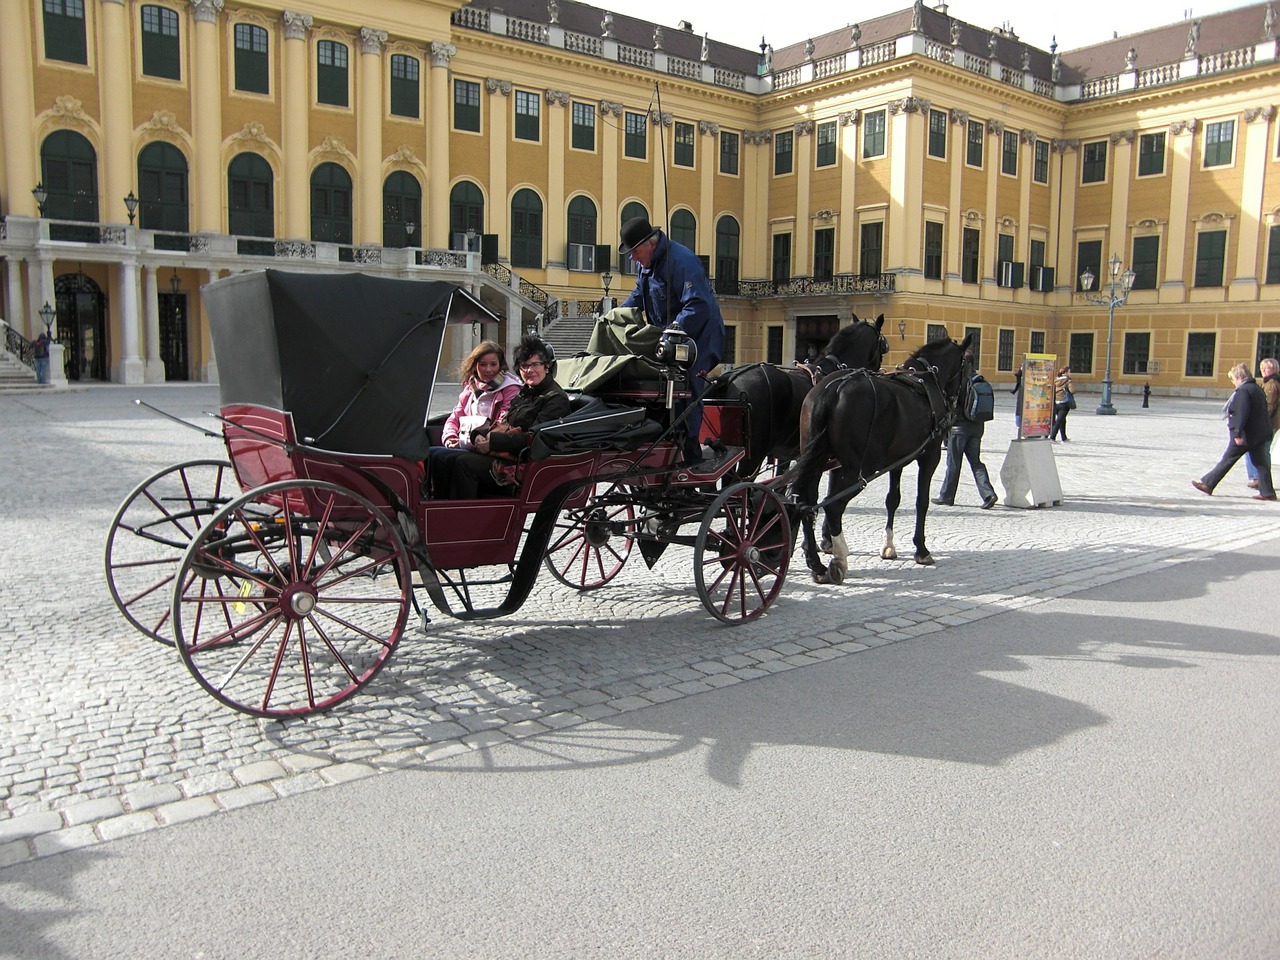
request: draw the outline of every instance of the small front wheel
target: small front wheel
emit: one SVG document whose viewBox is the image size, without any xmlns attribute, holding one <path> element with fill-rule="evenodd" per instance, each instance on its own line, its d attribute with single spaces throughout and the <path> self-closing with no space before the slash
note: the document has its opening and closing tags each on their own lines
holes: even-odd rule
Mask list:
<svg viewBox="0 0 1280 960">
<path fill-rule="evenodd" d="M 744 482 L 732 486 L 717 497 L 705 513 L 695 542 L 694 559 L 695 583 L 704 606 L 717 619 L 730 624 L 744 623 L 760 616 L 774 600 L 784 584 L 792 549 L 791 526 L 785 504 L 775 492 L 759 483 Z"/>
<path fill-rule="evenodd" d="M 600 485 L 588 489 L 585 505 L 576 509 L 566 508 L 561 511 L 544 557 L 545 566 L 559 582 L 578 590 L 595 589 L 608 583 L 621 572 L 633 547 L 634 509 L 630 502 L 612 503 L 598 496 Z M 615 491 L 623 488 L 612 486 L 604 488 Z"/>
<path fill-rule="evenodd" d="M 179 653 L 192 674 L 216 699 L 237 710 L 263 717 L 298 716 L 329 709 L 367 685 L 388 660 L 403 633 L 410 606 L 411 570 L 408 554 L 392 521 L 368 500 L 334 483 L 289 479 L 257 488 L 229 503 L 193 539 L 184 556 L 173 595 L 172 622 Z"/>
</svg>

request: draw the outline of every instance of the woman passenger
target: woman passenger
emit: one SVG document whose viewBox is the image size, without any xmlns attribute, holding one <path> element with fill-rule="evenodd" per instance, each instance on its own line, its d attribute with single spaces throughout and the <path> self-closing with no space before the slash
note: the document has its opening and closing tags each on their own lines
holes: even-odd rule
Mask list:
<svg viewBox="0 0 1280 960">
<path fill-rule="evenodd" d="M 472 431 L 472 450 L 443 460 L 441 473 L 436 478 L 437 496 L 458 499 L 473 499 L 477 496 L 510 493 L 514 484 L 513 467 L 524 449 L 532 443 L 530 428 L 536 424 L 558 419 L 568 414 L 571 406 L 569 397 L 551 376 L 550 364 L 553 353 L 546 343 L 536 336 L 525 336 L 515 351 L 514 358 L 524 384 L 503 417 L 486 430 Z"/>
<path fill-rule="evenodd" d="M 504 415 L 521 388 L 521 382 L 509 369 L 503 348 L 493 340 L 482 340 L 462 361 L 459 372 L 462 388 L 454 408 L 444 424 L 441 446 L 432 446 L 428 455 L 428 476 L 434 479 L 444 473 L 446 461 L 471 449 L 473 431 L 487 429 Z"/>
</svg>

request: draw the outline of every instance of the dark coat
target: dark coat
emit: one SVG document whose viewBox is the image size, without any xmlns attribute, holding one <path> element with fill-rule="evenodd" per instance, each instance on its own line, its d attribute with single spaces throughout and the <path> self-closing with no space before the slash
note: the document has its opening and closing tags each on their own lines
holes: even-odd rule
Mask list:
<svg viewBox="0 0 1280 960">
<path fill-rule="evenodd" d="M 1232 396 L 1229 409 L 1228 422 L 1229 433 L 1234 438 L 1242 438 L 1244 447 L 1251 448 L 1260 443 L 1269 442 L 1274 432 L 1267 409 L 1267 401 L 1264 392 L 1255 380 L 1248 378 L 1237 387 Z"/>
<path fill-rule="evenodd" d="M 1262 385 L 1272 425 L 1274 431 L 1280 431 L 1280 374 L 1273 374 L 1263 379 Z"/>
<path fill-rule="evenodd" d="M 650 266 L 639 270 L 636 286 L 621 307 L 642 307 L 648 323 L 664 326 L 669 322 L 678 323 L 696 343 L 698 355 L 692 373 L 709 372 L 723 360 L 725 344 L 725 326 L 717 301 L 702 263 L 690 249 L 660 233 Z M 674 301 L 668 306 L 669 290 L 676 291 Z"/>
<path fill-rule="evenodd" d="M 535 387 L 523 386 L 500 421 L 489 434 L 491 453 L 517 454 L 532 442 L 532 434 L 528 432 L 533 425 L 557 419 L 568 414 L 572 406 L 567 393 L 548 375 Z M 510 431 L 503 430 L 502 425 L 518 428 Z"/>
</svg>

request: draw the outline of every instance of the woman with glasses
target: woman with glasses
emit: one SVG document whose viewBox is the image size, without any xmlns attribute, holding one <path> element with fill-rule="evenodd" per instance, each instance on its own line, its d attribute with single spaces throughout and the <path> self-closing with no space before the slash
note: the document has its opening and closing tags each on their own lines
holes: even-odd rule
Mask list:
<svg viewBox="0 0 1280 960">
<path fill-rule="evenodd" d="M 503 416 L 489 428 L 472 431 L 472 450 L 447 459 L 435 480 L 437 497 L 473 500 L 479 496 L 510 493 L 515 485 L 514 467 L 524 449 L 531 444 L 533 438 L 530 428 L 536 424 L 558 419 L 570 413 L 570 398 L 552 377 L 550 367 L 553 354 L 550 347 L 538 337 L 526 335 L 516 349 L 513 359 L 524 384 Z"/>
</svg>

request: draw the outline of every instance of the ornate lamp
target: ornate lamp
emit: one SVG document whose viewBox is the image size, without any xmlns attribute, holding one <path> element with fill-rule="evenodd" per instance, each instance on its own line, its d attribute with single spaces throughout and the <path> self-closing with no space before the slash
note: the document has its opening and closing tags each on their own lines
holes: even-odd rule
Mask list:
<svg viewBox="0 0 1280 960">
<path fill-rule="evenodd" d="M 907 326 L 905 319 L 900 319 L 898 323 L 898 327 L 900 335 L 901 340 L 905 341 L 905 334 Z"/>
<path fill-rule="evenodd" d="M 46 301 L 38 311 L 39 316 L 46 328 L 46 336 L 52 340 L 52 333 L 51 328 L 56 315 L 56 310 Z"/>
<path fill-rule="evenodd" d="M 1105 379 L 1103 383 L 1102 399 L 1095 413 L 1099 415 L 1113 415 L 1117 412 L 1112 404 L 1112 359 L 1114 332 L 1114 314 L 1116 308 L 1124 305 L 1136 279 L 1136 273 L 1132 269 L 1121 272 L 1122 262 L 1118 255 L 1114 253 L 1108 262 L 1109 279 L 1106 291 L 1095 296 L 1088 293 L 1092 288 L 1096 277 L 1088 266 L 1079 278 L 1081 287 L 1088 302 L 1107 306 L 1109 313 Z"/>
<path fill-rule="evenodd" d="M 124 201 L 127 211 L 130 225 L 134 224 L 137 208 L 140 202 L 131 189 L 130 192 L 124 197 Z"/>
<path fill-rule="evenodd" d="M 37 204 L 39 215 L 42 219 L 45 215 L 45 207 L 48 196 L 48 193 L 40 180 L 32 191 L 33 196 Z"/>
</svg>

